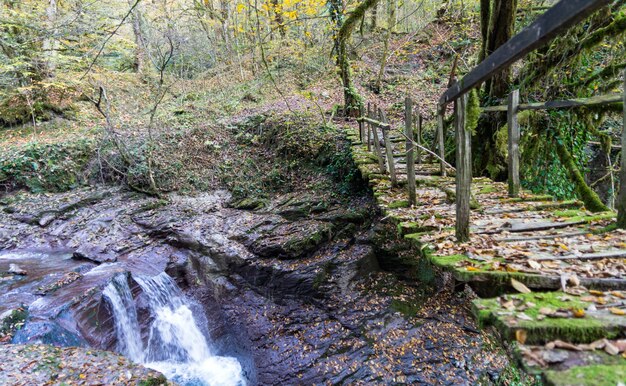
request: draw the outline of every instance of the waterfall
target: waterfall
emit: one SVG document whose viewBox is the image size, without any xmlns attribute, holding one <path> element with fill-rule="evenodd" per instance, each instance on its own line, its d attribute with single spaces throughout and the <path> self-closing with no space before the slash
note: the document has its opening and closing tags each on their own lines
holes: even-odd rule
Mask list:
<svg viewBox="0 0 626 386">
<path fill-rule="evenodd" d="M 132 360 L 159 371 L 177 383 L 183 385 L 232 386 L 246 385 L 240 363 L 236 358 L 217 356 L 211 349 L 206 337 L 200 329 L 198 323 L 207 322 L 200 315 L 194 316 L 190 304 L 176 284 L 167 274 L 163 273 L 154 277 L 134 276 L 135 280 L 140 287 L 147 300 L 151 316 L 147 342 L 143 342 L 134 299 L 126 275 L 117 275 L 102 293 L 111 306 L 115 322 L 115 328 L 118 341 L 118 351 Z"/>
</svg>

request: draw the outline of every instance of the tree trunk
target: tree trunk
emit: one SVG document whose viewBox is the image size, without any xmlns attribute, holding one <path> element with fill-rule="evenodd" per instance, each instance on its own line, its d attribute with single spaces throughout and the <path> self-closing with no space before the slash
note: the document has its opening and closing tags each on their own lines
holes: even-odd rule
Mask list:
<svg viewBox="0 0 626 386">
<path fill-rule="evenodd" d="M 517 0 L 481 0 L 481 24 L 482 46 L 480 57 L 482 61 L 511 38 L 514 32 L 514 26 L 517 7 Z M 503 155 L 498 152 L 496 144 L 496 134 L 506 123 L 506 113 L 495 113 L 484 117 L 480 122 L 477 128 L 477 134 L 474 138 L 474 144 L 476 158 L 473 163 L 476 174 L 486 174 L 495 179 L 502 180 L 507 178 L 506 160 Z M 485 82 L 485 92 L 490 100 L 504 99 L 508 94 L 510 83 L 510 71 L 508 68 L 494 75 L 491 79 Z"/>
<path fill-rule="evenodd" d="M 47 19 L 49 31 L 49 35 L 45 39 L 43 43 L 43 48 L 44 54 L 46 58 L 47 66 L 49 71 L 49 75 L 53 75 L 56 68 L 56 51 L 58 48 L 57 37 L 55 36 L 57 32 L 55 27 L 57 16 L 57 0 L 49 0 L 49 4 L 46 10 Z"/>
<path fill-rule="evenodd" d="M 330 0 L 331 16 L 336 25 L 338 30 L 335 36 L 335 48 L 337 51 L 337 62 L 344 91 L 344 110 L 347 116 L 354 117 L 358 117 L 363 104 L 361 97 L 356 90 L 352 81 L 352 77 L 349 58 L 347 52 L 347 42 L 350 37 L 353 30 L 358 22 L 363 16 L 367 10 L 377 5 L 379 0 L 366 0 L 359 4 L 348 17 L 344 22 L 342 11 L 343 4 L 341 0 Z"/>
<path fill-rule="evenodd" d="M 511 38 L 514 32 L 515 18 L 517 7 L 517 0 L 494 0 L 490 13 L 490 19 L 487 40 L 483 41 L 483 45 L 486 57 L 492 53 Z M 494 75 L 491 79 L 486 82 L 486 90 L 491 98 L 502 98 L 506 96 L 509 88 L 510 78 L 510 70 L 508 66 L 506 69 Z M 481 1 L 481 5 L 486 1 Z"/>
<path fill-rule="evenodd" d="M 371 14 L 370 23 L 370 31 L 374 31 L 377 27 L 377 20 L 378 16 L 377 13 L 378 9 L 377 5 L 375 6 L 373 6 Z"/>
<path fill-rule="evenodd" d="M 133 64 L 135 72 L 140 73 L 145 71 L 147 63 L 147 46 L 142 27 L 142 16 L 140 7 L 140 3 L 132 12 L 131 17 L 131 21 L 135 42 L 135 59 Z M 130 7 L 134 4 L 134 0 L 128 0 Z"/>
<path fill-rule="evenodd" d="M 282 38 L 286 38 L 286 31 L 282 10 L 282 6 L 279 2 L 279 0 L 272 0 L 272 2 L 271 2 L 274 14 L 274 21 L 277 27 Z"/>
<path fill-rule="evenodd" d="M 396 9 L 395 11 L 396 2 L 395 0 L 391 0 L 389 4 L 388 15 L 388 21 L 387 26 L 388 30 L 386 35 L 384 39 L 383 52 L 374 90 L 375 93 L 381 93 L 382 82 L 389 54 L 389 43 L 392 34 L 395 29 L 396 25 Z"/>
</svg>

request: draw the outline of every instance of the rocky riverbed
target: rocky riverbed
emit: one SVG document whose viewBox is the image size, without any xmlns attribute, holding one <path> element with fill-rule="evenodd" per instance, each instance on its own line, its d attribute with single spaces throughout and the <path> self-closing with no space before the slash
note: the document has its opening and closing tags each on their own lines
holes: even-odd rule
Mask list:
<svg viewBox="0 0 626 386">
<path fill-rule="evenodd" d="M 469 384 L 494 381 L 507 365 L 506 356 L 474 325 L 467 308 L 469 294 L 426 285 L 415 278 L 427 274 L 397 264 L 399 249 L 381 241 L 378 230 L 385 226 L 376 220 L 375 208 L 367 197 L 341 202 L 328 195 L 313 193 L 278 195 L 267 201 L 232 202 L 227 192 L 219 191 L 192 196 L 171 195 L 165 199 L 155 199 L 114 188 L 100 187 L 52 195 L 16 194 L 3 198 L 0 221 L 0 313 L 4 319 L 1 339 L 4 343 L 73 346 L 114 351 L 119 350 L 111 308 L 102 296 L 103 289 L 119 273 L 153 276 L 166 271 L 189 298 L 195 299 L 206 316 L 206 330 L 218 355 L 238 358 L 249 384 Z M 16 366 L 0 369 L 5 378 L 16 371 Z M 6 356 L 18 346 L 5 345 L 0 350 Z M 142 316 L 138 305 L 140 323 L 148 323 L 148 316 Z M 79 381 L 89 384 L 89 374 Z M 134 296 L 141 292 L 135 285 Z M 72 351 L 76 358 L 82 351 Z"/>
</svg>

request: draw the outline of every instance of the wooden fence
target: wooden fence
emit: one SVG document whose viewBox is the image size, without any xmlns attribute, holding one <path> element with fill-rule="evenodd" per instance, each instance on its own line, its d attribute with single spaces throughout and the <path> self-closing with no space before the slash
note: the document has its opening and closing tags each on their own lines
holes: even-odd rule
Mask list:
<svg viewBox="0 0 626 386">
<path fill-rule="evenodd" d="M 470 233 L 470 205 L 472 174 L 471 135 L 466 128 L 466 109 L 469 91 L 530 52 L 548 43 L 560 33 L 601 7 L 607 5 L 611 0 L 562 0 L 547 11 L 528 27 L 499 48 L 459 81 L 454 83 L 440 98 L 437 111 L 437 129 L 433 152 L 421 144 L 421 115 L 414 116 L 412 100 L 407 97 L 405 101 L 404 132 L 406 142 L 407 186 L 410 205 L 416 205 L 415 164 L 420 162 L 420 152 L 425 151 L 438 159 L 440 164 L 440 174 L 446 177 L 446 169 L 452 167 L 445 161 L 445 108 L 450 102 L 454 102 L 456 159 L 456 237 L 459 242 L 469 241 Z M 519 160 L 520 156 L 519 143 L 521 134 L 518 122 L 518 112 L 525 110 L 557 109 L 620 103 L 624 104 L 624 127 L 622 131 L 622 150 L 626 144 L 626 70 L 624 74 L 625 93 L 582 99 L 520 104 L 519 89 L 510 93 L 507 105 L 483 107 L 483 113 L 507 111 L 508 135 L 509 197 L 518 197 L 520 190 Z M 372 143 L 381 174 L 389 174 L 393 187 L 398 184 L 390 138 L 391 127 L 384 112 L 375 106 L 368 104 L 366 112 L 362 111 L 358 120 L 361 141 L 367 143 L 368 151 L 372 151 Z M 621 157 L 620 192 L 617 202 L 619 226 L 626 228 L 626 153 Z M 379 128 L 382 135 L 382 146 L 378 133 Z M 414 126 L 418 136 L 414 137 Z M 435 147 L 439 153 L 434 153 Z"/>
<path fill-rule="evenodd" d="M 602 7 L 609 4 L 611 0 L 562 0 L 547 11 L 534 22 L 501 46 L 460 80 L 447 89 L 440 98 L 438 111 L 439 133 L 443 131 L 443 115 L 447 104 L 454 102 L 456 122 L 455 138 L 456 144 L 456 233 L 457 241 L 464 242 L 469 240 L 470 218 L 470 196 L 472 176 L 471 151 L 471 141 L 465 127 L 465 109 L 467 102 L 468 92 L 534 50 L 546 45 L 561 33 Z M 519 127 L 517 123 L 517 113 L 520 109 L 518 92 L 513 92 L 504 111 L 508 111 L 510 147 L 509 162 L 509 192 L 515 195 L 519 194 Z M 622 156 L 621 191 L 618 201 L 618 225 L 626 228 L 626 177 L 626 173 Z M 523 105 L 526 109 L 544 108 L 551 103 L 557 106 L 558 102 L 549 102 L 542 104 L 533 104 Z M 626 133 L 622 133 L 622 138 L 626 138 Z M 625 139 L 622 146 L 626 143 Z"/>
</svg>

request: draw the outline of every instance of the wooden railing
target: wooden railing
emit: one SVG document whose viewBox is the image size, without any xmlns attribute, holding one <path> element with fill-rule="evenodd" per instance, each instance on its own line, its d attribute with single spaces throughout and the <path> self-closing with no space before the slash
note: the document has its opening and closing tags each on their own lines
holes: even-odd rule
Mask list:
<svg viewBox="0 0 626 386">
<path fill-rule="evenodd" d="M 518 197 L 520 190 L 520 172 L 519 167 L 521 153 L 520 155 L 519 144 L 521 137 L 521 131 L 518 122 L 518 115 L 519 111 L 536 110 L 569 109 L 579 107 L 586 107 L 616 104 L 622 103 L 624 96 L 621 94 L 613 94 L 584 98 L 523 104 L 519 104 L 519 90 L 513 90 L 509 96 L 507 105 L 490 106 L 482 108 L 482 113 L 497 112 L 507 112 L 508 138 L 508 175 L 509 197 Z M 626 82 L 626 71 L 625 73 L 625 84 Z"/>
<path fill-rule="evenodd" d="M 451 85 L 440 98 L 437 110 L 437 128 L 435 142 L 430 150 L 421 143 L 421 116 L 413 114 L 413 101 L 407 97 L 405 101 L 404 129 L 402 133 L 406 140 L 407 184 L 410 205 L 416 205 L 415 164 L 420 162 L 420 154 L 423 150 L 438 159 L 440 164 L 440 174 L 446 177 L 446 170 L 453 167 L 445 161 L 445 135 L 444 128 L 446 105 L 454 101 L 456 158 L 456 238 L 461 243 L 470 239 L 470 203 L 472 174 L 471 135 L 466 128 L 466 108 L 469 91 L 532 51 L 545 45 L 565 30 L 600 8 L 608 4 L 611 0 L 562 0 L 547 11 L 534 22 L 499 48 L 460 80 Z M 510 93 L 507 105 L 483 107 L 483 112 L 507 112 L 508 133 L 509 197 L 517 197 L 520 192 L 519 162 L 520 158 L 519 142 L 521 133 L 518 122 L 518 112 L 526 110 L 556 109 L 622 103 L 624 107 L 624 128 L 622 132 L 622 150 L 626 144 L 626 70 L 624 78 L 625 94 L 615 94 L 582 99 L 520 104 L 519 90 Z M 389 174 L 393 187 L 398 184 L 390 138 L 391 127 L 384 112 L 375 106 L 368 104 L 367 112 L 362 111 L 358 120 L 361 141 L 367 143 L 368 151 L 372 151 L 372 143 L 381 174 Z M 620 194 L 617 202 L 618 212 L 618 225 L 626 228 L 626 153 L 621 157 Z M 382 135 L 382 145 L 378 133 L 379 128 Z M 414 137 L 414 128 L 418 135 Z"/>
<path fill-rule="evenodd" d="M 471 148 L 471 137 L 466 129 L 465 114 L 468 97 L 468 92 L 534 50 L 546 45 L 561 33 L 602 7 L 609 4 L 611 0 L 562 0 L 547 11 L 534 22 L 501 46 L 460 80 L 447 89 L 440 98 L 438 109 L 438 124 L 439 152 L 443 153 L 444 123 L 445 106 L 454 101 L 455 121 L 456 165 L 456 240 L 462 243 L 470 239 L 470 197 L 472 177 Z M 520 109 L 518 92 L 512 92 L 505 110 L 495 111 L 508 111 L 510 145 L 509 160 L 509 190 L 511 195 L 519 195 L 519 127 L 517 123 L 517 113 Z M 626 224 L 626 178 L 621 178 L 621 194 L 617 204 L 621 211 L 618 215 L 618 225 L 621 217 Z M 541 104 L 529 104 L 523 106 L 528 109 L 541 108 Z M 625 167 L 623 166 L 620 176 L 626 177 Z M 626 132 L 621 136 L 626 139 Z"/>
</svg>

